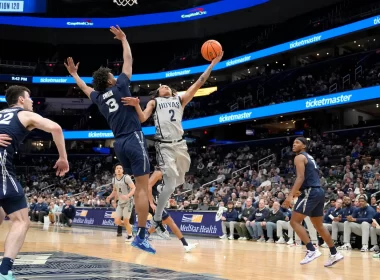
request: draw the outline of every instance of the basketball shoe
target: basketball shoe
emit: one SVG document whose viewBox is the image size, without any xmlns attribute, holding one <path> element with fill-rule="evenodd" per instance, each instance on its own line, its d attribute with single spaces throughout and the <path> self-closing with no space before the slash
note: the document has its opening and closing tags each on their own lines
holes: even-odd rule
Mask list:
<svg viewBox="0 0 380 280">
<path fill-rule="evenodd" d="M 13 275 L 12 271 L 8 271 L 8 273 L 9 274 L 5 275 L 0 274 L 0 280 L 16 280 L 16 279 Z"/>
<path fill-rule="evenodd" d="M 142 239 L 137 235 L 131 244 L 131 246 L 142 250 L 149 253 L 150 254 L 155 254 L 156 252 L 156 251 L 149 243 L 146 238 Z"/>
</svg>

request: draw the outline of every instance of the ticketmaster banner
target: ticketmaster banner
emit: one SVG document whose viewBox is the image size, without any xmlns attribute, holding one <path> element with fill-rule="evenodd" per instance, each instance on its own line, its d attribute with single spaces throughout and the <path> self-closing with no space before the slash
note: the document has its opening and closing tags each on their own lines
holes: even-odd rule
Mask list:
<svg viewBox="0 0 380 280">
<path fill-rule="evenodd" d="M 182 123 L 185 130 L 195 129 L 205 127 L 215 126 L 223 124 L 227 124 L 280 115 L 318 109 L 364 101 L 380 98 L 380 86 L 373 87 L 355 90 L 334 94 L 327 95 L 311 98 L 256 108 L 252 108 L 247 110 L 239 111 L 207 117 L 184 121 Z M 102 131 L 65 131 L 64 133 L 65 139 L 108 139 L 113 137 L 112 131 L 108 130 Z M 151 126 L 149 127 L 143 127 L 143 131 L 146 136 L 151 136 L 155 134 L 155 128 Z"/>
<path fill-rule="evenodd" d="M 221 221 L 216 219 L 217 211 L 197 211 L 193 212 L 181 211 L 168 211 L 170 215 L 176 224 L 184 234 L 189 234 L 213 236 L 221 236 L 222 235 Z M 76 208 L 76 217 L 72 220 L 74 225 L 105 227 L 112 227 L 116 228 L 116 225 L 114 224 L 115 212 L 114 208 Z M 137 226 L 137 216 L 135 222 L 135 226 Z M 150 226 L 149 221 L 146 226 Z"/>
<path fill-rule="evenodd" d="M 376 16 L 329 30 L 318 34 L 314 34 L 309 36 L 261 50 L 230 59 L 219 63 L 214 68 L 214 70 L 218 70 L 223 69 L 255 60 L 277 54 L 316 43 L 352 33 L 376 26 L 380 24 L 380 16 Z M 152 73 L 146 74 L 133 74 L 131 81 L 147 81 L 160 80 L 177 77 L 196 74 L 204 72 L 209 65 L 203 65 L 201 66 L 192 67 L 165 72 Z M 33 83 L 44 83 L 57 84 L 61 83 L 74 84 L 75 82 L 72 77 L 33 77 Z M 84 81 L 87 83 L 92 83 L 92 77 L 84 77 Z M 1 22 L 1 16 L 0 18 L 0 24 Z"/>
</svg>

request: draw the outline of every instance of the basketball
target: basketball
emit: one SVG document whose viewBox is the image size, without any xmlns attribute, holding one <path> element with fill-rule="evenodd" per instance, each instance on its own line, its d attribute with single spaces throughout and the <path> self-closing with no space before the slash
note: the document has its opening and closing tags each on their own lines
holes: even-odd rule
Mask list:
<svg viewBox="0 0 380 280">
<path fill-rule="evenodd" d="M 222 52 L 222 47 L 220 43 L 218 41 L 214 40 L 207 40 L 202 46 L 201 51 L 203 58 L 207 60 L 207 61 L 211 61 L 218 55 Z"/>
</svg>

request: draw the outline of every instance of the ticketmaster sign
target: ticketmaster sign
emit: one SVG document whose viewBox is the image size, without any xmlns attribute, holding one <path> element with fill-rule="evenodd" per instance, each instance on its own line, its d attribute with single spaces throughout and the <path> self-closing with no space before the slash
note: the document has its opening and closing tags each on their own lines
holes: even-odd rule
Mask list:
<svg viewBox="0 0 380 280">
<path fill-rule="evenodd" d="M 372 87 L 335 94 L 300 100 L 267 106 L 229 113 L 191 120 L 183 121 L 183 128 L 187 130 L 220 125 L 221 124 L 225 124 L 275 116 L 280 115 L 330 107 L 348 104 L 356 102 L 372 100 L 380 98 L 380 86 Z M 109 130 L 107 131 L 65 131 L 64 135 L 66 139 L 106 139 L 113 138 L 113 133 Z M 148 136 L 154 135 L 155 131 L 155 127 L 152 126 L 148 127 L 144 127 L 143 130 L 144 134 Z"/>
<path fill-rule="evenodd" d="M 302 47 L 324 41 L 344 35 L 376 26 L 380 24 L 380 16 L 376 16 L 329 30 L 325 31 L 321 33 L 312 35 L 293 41 L 274 46 L 237 57 L 218 63 L 214 68 L 214 70 L 218 70 L 253 61 L 262 58 L 296 49 Z M 138 81 L 149 81 L 160 80 L 202 73 L 205 71 L 208 65 L 201 65 L 203 66 L 198 66 L 164 72 L 141 74 L 134 74 L 131 79 L 133 82 Z M 33 83 L 45 83 L 56 84 L 60 83 L 75 84 L 73 77 L 33 77 Z M 92 83 L 92 77 L 84 77 L 83 80 L 87 83 Z"/>
</svg>

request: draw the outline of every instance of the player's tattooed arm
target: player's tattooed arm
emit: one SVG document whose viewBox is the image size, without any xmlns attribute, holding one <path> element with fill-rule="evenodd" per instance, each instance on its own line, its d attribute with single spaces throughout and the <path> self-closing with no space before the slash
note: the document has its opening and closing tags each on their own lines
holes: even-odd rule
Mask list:
<svg viewBox="0 0 380 280">
<path fill-rule="evenodd" d="M 186 93 L 181 96 L 182 104 L 183 109 L 193 98 L 198 90 L 203 86 L 209 77 L 213 68 L 222 58 L 224 53 L 222 51 L 217 57 L 213 59 L 211 63 L 205 71 L 199 78 L 186 92 Z"/>
</svg>

